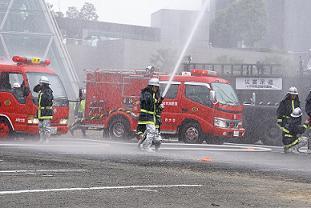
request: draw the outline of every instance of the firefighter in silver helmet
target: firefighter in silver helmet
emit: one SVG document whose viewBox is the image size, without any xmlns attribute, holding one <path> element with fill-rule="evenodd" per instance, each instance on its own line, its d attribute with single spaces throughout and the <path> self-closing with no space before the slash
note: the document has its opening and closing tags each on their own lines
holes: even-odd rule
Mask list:
<svg viewBox="0 0 311 208">
<path fill-rule="evenodd" d="M 159 86 L 160 86 L 158 78 L 151 78 L 148 83 L 148 86 L 142 90 L 140 98 L 140 112 L 137 129 L 137 134 L 139 141 L 139 148 L 141 145 L 141 149 L 148 152 L 152 152 L 151 147 L 153 143 L 156 147 L 158 149 L 160 145 L 160 141 L 161 139 L 159 130 L 160 120 L 160 112 L 163 111 L 159 109 L 163 107 L 162 104 L 163 99 L 160 95 Z"/>
<path fill-rule="evenodd" d="M 308 138 L 303 136 L 302 135 L 309 126 L 310 125 L 308 121 L 306 121 L 303 125 L 302 122 L 302 114 L 303 116 L 302 110 L 298 107 L 293 110 L 293 111 L 290 115 L 290 117 L 288 118 L 284 127 L 287 131 L 283 131 L 283 137 L 282 141 L 284 146 L 284 153 L 295 152 L 293 153 L 298 153 L 300 152 L 300 148 L 307 145 L 308 143 Z"/>
</svg>

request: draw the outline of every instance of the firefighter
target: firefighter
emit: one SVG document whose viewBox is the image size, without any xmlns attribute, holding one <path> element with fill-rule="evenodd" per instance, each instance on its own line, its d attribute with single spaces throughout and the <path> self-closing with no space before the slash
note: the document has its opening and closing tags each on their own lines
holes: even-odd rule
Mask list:
<svg viewBox="0 0 311 208">
<path fill-rule="evenodd" d="M 39 121 L 39 126 L 40 142 L 48 142 L 48 139 L 51 133 L 49 128 L 50 126 L 50 121 L 53 117 L 53 111 L 52 107 L 53 103 L 53 92 L 49 85 L 50 85 L 49 80 L 46 76 L 41 76 L 40 80 L 38 85 L 34 87 L 34 92 L 38 92 L 38 109 L 37 114 Z"/>
<path fill-rule="evenodd" d="M 295 108 L 300 107 L 300 103 L 298 95 L 298 91 L 296 87 L 290 87 L 287 94 L 283 100 L 281 101 L 277 110 L 277 124 L 284 133 L 285 130 L 285 134 L 287 130 L 284 127 L 287 122 L 287 118 L 288 119 Z"/>
<path fill-rule="evenodd" d="M 295 153 L 299 153 L 301 147 L 308 145 L 308 138 L 301 136 L 309 126 L 310 124 L 306 121 L 302 126 L 302 111 L 298 106 L 297 109 L 296 107 L 292 113 L 291 112 L 290 118 L 288 118 L 286 123 L 284 127 L 287 131 L 287 132 L 283 131 L 283 137 L 282 141 L 284 145 L 284 153 L 294 152 Z"/>
<path fill-rule="evenodd" d="M 309 121 L 311 124 L 311 89 L 309 93 L 309 94 L 306 100 L 305 109 L 306 112 L 309 117 Z"/>
<path fill-rule="evenodd" d="M 160 142 L 160 136 L 157 128 L 157 124 L 160 120 L 157 121 L 157 110 L 160 106 L 163 99 L 160 97 L 159 88 L 159 78 L 153 78 L 148 81 L 148 86 L 142 90 L 140 98 L 140 112 L 138 124 L 137 129 L 137 133 L 139 140 L 138 144 L 141 149 L 148 152 L 154 152 L 151 148 L 152 144 L 155 144 L 158 150 Z"/>
<path fill-rule="evenodd" d="M 77 129 L 81 129 L 83 136 L 86 136 L 86 129 L 81 126 L 83 122 L 85 109 L 85 91 L 81 89 L 79 91 L 79 102 L 75 109 L 77 110 L 77 112 L 75 116 L 75 120 L 71 126 L 70 127 L 70 132 L 73 137 L 74 135 L 74 131 Z"/>
<path fill-rule="evenodd" d="M 25 99 L 24 94 L 21 87 L 19 83 L 13 83 L 13 86 L 12 91 L 14 95 L 17 99 L 19 102 L 24 103 L 25 103 Z"/>
</svg>

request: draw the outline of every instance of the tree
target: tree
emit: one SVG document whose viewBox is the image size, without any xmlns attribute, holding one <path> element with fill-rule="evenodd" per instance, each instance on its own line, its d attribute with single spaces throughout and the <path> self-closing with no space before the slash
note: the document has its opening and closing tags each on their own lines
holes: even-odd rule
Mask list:
<svg viewBox="0 0 311 208">
<path fill-rule="evenodd" d="M 71 6 L 70 8 L 69 6 L 66 12 L 66 17 L 73 19 L 79 19 L 80 17 L 80 13 L 78 9 L 76 8 L 78 7 Z"/>
<path fill-rule="evenodd" d="M 97 21 L 97 20 L 99 16 L 97 15 L 95 6 L 92 3 L 86 2 L 85 3 L 80 10 L 80 14 L 79 15 L 80 19 L 92 21 Z"/>
<path fill-rule="evenodd" d="M 49 9 L 53 16 L 58 17 L 64 17 L 64 13 L 60 11 L 55 12 L 53 6 L 54 8 L 54 5 L 50 3 L 47 3 L 47 8 Z"/>
<path fill-rule="evenodd" d="M 217 12 L 214 22 L 211 25 L 211 39 L 214 46 L 221 47 L 236 47 L 239 42 L 244 44 L 249 47 L 254 47 L 257 42 L 263 39 L 264 35 L 266 31 L 266 16 L 265 5 L 263 0 L 236 0 L 226 8 Z"/>
</svg>

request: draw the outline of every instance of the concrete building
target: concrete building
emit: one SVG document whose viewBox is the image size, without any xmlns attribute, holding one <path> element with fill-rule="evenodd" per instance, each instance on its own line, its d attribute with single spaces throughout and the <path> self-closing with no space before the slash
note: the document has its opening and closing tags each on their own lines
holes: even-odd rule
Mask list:
<svg viewBox="0 0 311 208">
<path fill-rule="evenodd" d="M 163 43 L 167 43 L 175 45 L 185 44 L 195 23 L 199 11 L 174 10 L 162 9 L 152 14 L 151 19 L 151 27 L 158 28 L 160 29 L 160 41 Z M 209 27 L 208 14 L 206 14 L 199 25 L 196 35 L 193 39 L 193 44 L 208 47 L 209 43 Z"/>
<path fill-rule="evenodd" d="M 311 13 L 310 15 L 311 7 L 311 0 L 301 0 L 297 1 L 289 0 L 264 0 L 266 5 L 267 17 L 267 31 L 265 36 L 263 40 L 260 44 L 260 47 L 293 51 L 305 51 L 311 48 L 311 38 L 310 40 L 311 32 Z M 227 6 L 235 0 L 211 0 L 211 19 L 215 18 L 215 13 L 219 10 L 226 8 Z"/>
<path fill-rule="evenodd" d="M 109 69 L 132 68 L 143 67 L 150 64 L 166 68 L 170 67 L 174 64 L 181 49 L 189 35 L 198 14 L 198 11 L 172 10 L 160 10 L 152 15 L 152 26 L 148 27 L 101 22 L 96 22 L 64 18 L 56 18 L 65 39 L 67 47 L 71 54 L 80 77 L 83 77 L 83 70 L 87 68 L 104 68 Z M 208 48 L 209 38 L 209 30 L 208 21 L 205 21 L 200 24 L 196 34 L 191 45 L 192 48 Z M 204 19 L 209 20 L 207 15 Z"/>
</svg>

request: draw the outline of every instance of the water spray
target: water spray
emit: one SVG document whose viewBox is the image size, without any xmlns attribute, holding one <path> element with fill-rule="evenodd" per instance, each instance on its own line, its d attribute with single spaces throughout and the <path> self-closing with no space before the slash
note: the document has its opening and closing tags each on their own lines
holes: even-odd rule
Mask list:
<svg viewBox="0 0 311 208">
<path fill-rule="evenodd" d="M 205 1 L 202 8 L 197 17 L 194 25 L 189 36 L 183 49 L 176 64 L 168 82 L 162 95 L 162 97 L 165 97 L 166 94 L 171 85 L 173 79 L 177 72 L 188 48 L 198 27 L 204 15 L 209 4 L 209 1 Z"/>
</svg>

